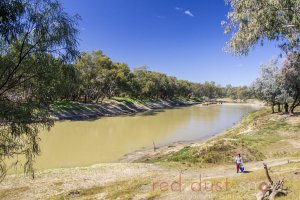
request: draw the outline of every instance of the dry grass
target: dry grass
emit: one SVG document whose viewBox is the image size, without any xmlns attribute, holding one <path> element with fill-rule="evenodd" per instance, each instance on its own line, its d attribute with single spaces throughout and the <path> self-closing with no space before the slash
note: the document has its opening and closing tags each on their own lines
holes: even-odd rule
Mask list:
<svg viewBox="0 0 300 200">
<path fill-rule="evenodd" d="M 29 190 L 29 187 L 25 186 L 26 187 L 12 188 L 8 189 L 4 189 L 0 190 L 0 199 L 6 199 L 10 196 L 14 194 L 14 193 L 25 192 Z"/>
<path fill-rule="evenodd" d="M 117 181 L 106 185 L 100 186 L 95 186 L 87 188 L 83 188 L 72 191 L 70 191 L 67 193 L 62 194 L 51 197 L 50 200 L 71 199 L 95 199 L 99 198 L 111 200 L 114 200 L 118 198 L 121 199 L 131 199 L 138 195 L 143 197 L 143 199 L 153 199 L 158 196 L 160 195 L 157 191 L 148 193 L 148 191 L 144 192 L 142 190 L 143 186 L 149 185 L 150 184 L 149 180 L 141 179 L 133 179 L 129 180 Z"/>
</svg>

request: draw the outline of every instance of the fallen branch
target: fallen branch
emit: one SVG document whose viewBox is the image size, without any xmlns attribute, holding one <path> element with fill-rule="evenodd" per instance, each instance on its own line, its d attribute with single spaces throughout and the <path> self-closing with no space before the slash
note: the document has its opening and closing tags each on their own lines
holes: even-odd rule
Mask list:
<svg viewBox="0 0 300 200">
<path fill-rule="evenodd" d="M 288 193 L 288 188 L 284 188 L 284 179 L 276 181 L 276 182 L 273 181 L 269 173 L 269 171 L 267 166 L 264 162 L 264 167 L 267 178 L 269 182 L 270 183 L 264 183 L 266 182 L 261 183 L 260 188 L 260 192 L 258 192 L 256 196 L 257 198 L 257 200 L 274 200 L 276 196 L 280 196 L 282 195 L 286 196 Z"/>
<path fill-rule="evenodd" d="M 268 179 L 268 181 L 269 181 L 271 185 L 273 185 L 273 181 L 270 176 L 268 170 L 267 165 L 264 163 L 263 163 L 266 175 Z"/>
</svg>

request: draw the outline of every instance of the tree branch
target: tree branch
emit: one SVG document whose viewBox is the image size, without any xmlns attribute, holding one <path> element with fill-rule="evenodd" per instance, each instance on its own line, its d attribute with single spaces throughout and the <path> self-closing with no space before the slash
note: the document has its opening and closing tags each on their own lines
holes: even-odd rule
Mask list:
<svg viewBox="0 0 300 200">
<path fill-rule="evenodd" d="M 267 177 L 269 182 L 270 182 L 271 185 L 273 185 L 273 181 L 270 176 L 269 173 L 267 165 L 264 163 L 263 163 L 266 174 Z"/>
</svg>

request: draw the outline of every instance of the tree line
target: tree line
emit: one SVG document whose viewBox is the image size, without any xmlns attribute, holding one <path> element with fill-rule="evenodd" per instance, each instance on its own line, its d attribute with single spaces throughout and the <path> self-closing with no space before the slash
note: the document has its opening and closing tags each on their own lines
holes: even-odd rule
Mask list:
<svg viewBox="0 0 300 200">
<path fill-rule="evenodd" d="M 53 85 L 53 92 L 56 92 L 56 100 L 66 100 L 81 101 L 85 103 L 101 103 L 105 98 L 120 97 L 129 97 L 137 99 L 172 99 L 176 98 L 195 99 L 199 99 L 206 97 L 210 99 L 224 97 L 230 97 L 234 99 L 246 99 L 251 97 L 249 87 L 234 87 L 230 85 L 222 87 L 214 82 L 195 83 L 185 80 L 179 80 L 175 77 L 161 73 L 148 70 L 147 66 L 137 67 L 132 72 L 126 63 L 114 62 L 100 50 L 89 52 L 82 52 L 77 60 L 72 64 L 65 65 L 54 70 L 56 75 L 50 79 L 55 80 Z"/>
</svg>

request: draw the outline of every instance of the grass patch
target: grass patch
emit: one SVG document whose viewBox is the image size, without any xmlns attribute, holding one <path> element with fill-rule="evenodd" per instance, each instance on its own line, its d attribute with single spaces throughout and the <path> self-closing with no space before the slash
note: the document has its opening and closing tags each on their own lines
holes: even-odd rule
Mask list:
<svg viewBox="0 0 300 200">
<path fill-rule="evenodd" d="M 117 101 L 121 101 L 127 103 L 129 103 L 133 105 L 137 106 L 141 104 L 144 104 L 145 102 L 141 100 L 134 99 L 129 97 L 113 97 L 113 99 Z"/>
<path fill-rule="evenodd" d="M 25 192 L 30 189 L 28 188 L 30 187 L 20 187 L 18 188 L 13 188 L 0 190 L 0 199 L 11 199 L 14 194 L 19 193 Z"/>
<path fill-rule="evenodd" d="M 59 101 L 55 102 L 52 106 L 53 111 L 56 112 L 75 112 L 73 113 L 80 112 L 95 112 L 98 110 L 94 107 L 88 105 L 90 104 L 85 104 L 77 102 L 62 100 L 64 101 Z"/>
<path fill-rule="evenodd" d="M 177 100 L 185 102 L 183 101 L 187 102 L 185 101 L 198 102 L 202 102 L 203 100 L 203 98 L 199 97 L 190 97 L 192 98 L 186 97 L 173 97 L 172 100 L 175 101 Z"/>
</svg>

